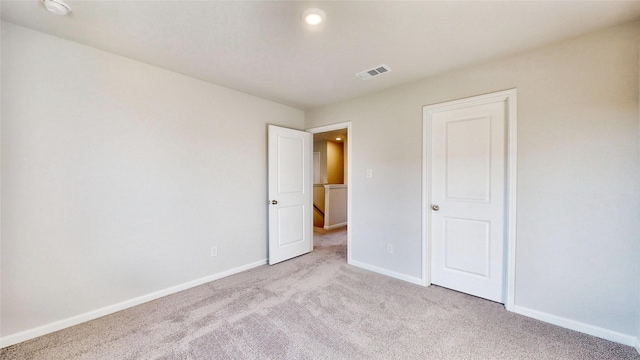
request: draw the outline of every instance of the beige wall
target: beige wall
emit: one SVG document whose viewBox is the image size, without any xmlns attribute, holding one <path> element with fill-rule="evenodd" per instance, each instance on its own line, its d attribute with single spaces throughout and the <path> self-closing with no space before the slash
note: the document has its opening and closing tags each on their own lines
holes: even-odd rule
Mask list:
<svg viewBox="0 0 640 360">
<path fill-rule="evenodd" d="M 344 184 L 344 159 L 343 144 L 341 143 L 331 141 L 327 141 L 327 183 L 332 184 Z"/>
<path fill-rule="evenodd" d="M 2 338 L 75 316 L 266 259 L 267 253 L 266 134 L 267 124 L 304 129 L 304 112 L 14 25 L 2 23 L 2 94 L 1 169 L 2 175 L 1 330 Z M 210 246 L 218 246 L 218 257 L 210 257 Z"/>
<path fill-rule="evenodd" d="M 638 107 L 638 42 L 639 26 L 637 22 L 591 34 L 516 56 L 464 69 L 344 102 L 308 111 L 305 118 L 307 128 L 348 121 L 352 121 L 352 184 L 351 252 L 354 260 L 416 279 L 421 277 L 422 106 L 513 88 L 518 90 L 518 124 L 516 306 L 603 329 L 613 334 L 635 336 L 638 332 L 640 272 L 638 238 L 640 231 L 640 177 Z M 386 254 L 385 245 L 394 241 L 394 254 Z M 373 169 L 373 178 L 364 177 L 367 168 Z"/>
<path fill-rule="evenodd" d="M 324 140 L 314 141 L 314 152 L 320 152 L 320 179 L 322 184 L 343 184 L 345 175 L 344 176 L 345 163 L 343 147 L 342 143 Z"/>
<path fill-rule="evenodd" d="M 347 206 L 348 188 L 343 185 L 337 185 L 325 185 L 328 189 L 325 189 L 325 215 L 324 224 L 325 228 L 333 228 L 337 226 L 344 226 L 347 222 Z"/>
</svg>

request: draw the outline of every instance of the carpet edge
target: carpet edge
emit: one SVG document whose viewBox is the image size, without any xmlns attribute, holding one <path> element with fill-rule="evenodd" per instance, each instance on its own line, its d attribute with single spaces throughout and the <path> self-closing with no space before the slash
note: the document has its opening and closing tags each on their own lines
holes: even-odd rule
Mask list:
<svg viewBox="0 0 640 360">
<path fill-rule="evenodd" d="M 638 339 L 634 336 L 618 332 L 608 329 L 592 325 L 543 312 L 516 305 L 513 309 L 513 312 L 525 316 L 532 318 L 568 329 L 576 331 L 632 347 L 636 346 L 636 350 L 638 350 Z"/>
<path fill-rule="evenodd" d="M 182 291 L 213 281 L 255 268 L 266 264 L 268 260 L 264 259 L 217 273 L 144 295 L 74 316 L 37 327 L 6 336 L 0 337 L 0 348 L 4 348 L 13 345 L 70 327 L 111 314 Z"/>
<path fill-rule="evenodd" d="M 393 271 L 358 261 L 354 260 L 350 260 L 349 265 L 350 265 L 370 271 L 387 276 L 414 284 L 423 286 L 423 279 L 421 278 L 411 276 Z"/>
</svg>

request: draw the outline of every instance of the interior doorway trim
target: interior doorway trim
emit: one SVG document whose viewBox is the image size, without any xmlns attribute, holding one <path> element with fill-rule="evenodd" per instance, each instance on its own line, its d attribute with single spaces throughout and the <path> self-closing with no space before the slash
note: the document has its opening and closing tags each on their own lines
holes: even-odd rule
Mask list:
<svg viewBox="0 0 640 360">
<path fill-rule="evenodd" d="M 505 209 L 506 214 L 505 225 L 505 244 L 506 248 L 504 260 L 506 273 L 503 280 L 504 284 L 503 301 L 506 309 L 514 312 L 515 300 L 515 285 L 516 275 L 515 271 L 516 251 L 516 191 L 517 169 L 517 89 L 512 89 L 503 91 L 441 103 L 423 106 L 423 157 L 422 166 L 423 170 L 422 209 L 422 278 L 424 287 L 431 285 L 431 239 L 429 219 L 429 205 L 431 201 L 431 134 L 432 118 L 435 113 L 501 101 L 504 101 L 507 107 L 506 134 L 506 189 Z"/>
<path fill-rule="evenodd" d="M 352 228 L 351 230 L 352 194 L 352 148 L 353 140 L 352 123 L 350 122 L 344 122 L 307 129 L 306 131 L 312 134 L 327 132 L 336 130 L 347 129 L 347 173 L 346 182 L 348 186 L 347 193 L 347 263 L 352 264 L 351 246 Z"/>
</svg>

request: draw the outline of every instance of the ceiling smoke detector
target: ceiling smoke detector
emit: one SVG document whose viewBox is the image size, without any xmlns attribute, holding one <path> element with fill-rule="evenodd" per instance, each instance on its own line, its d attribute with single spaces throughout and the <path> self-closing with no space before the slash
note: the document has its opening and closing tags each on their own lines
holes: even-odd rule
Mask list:
<svg viewBox="0 0 640 360">
<path fill-rule="evenodd" d="M 47 10 L 57 15 L 63 16 L 66 15 L 71 12 L 71 7 L 63 1 L 61 0 L 42 0 L 44 5 Z"/>
<path fill-rule="evenodd" d="M 356 74 L 356 76 L 364 80 L 392 71 L 391 70 L 387 65 L 380 65 L 368 70 L 366 70 Z"/>
</svg>

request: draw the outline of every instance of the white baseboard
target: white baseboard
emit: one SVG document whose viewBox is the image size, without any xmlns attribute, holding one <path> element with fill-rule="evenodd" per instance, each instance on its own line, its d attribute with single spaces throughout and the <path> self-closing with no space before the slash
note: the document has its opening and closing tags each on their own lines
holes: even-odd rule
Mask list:
<svg viewBox="0 0 640 360">
<path fill-rule="evenodd" d="M 630 346 L 634 346 L 635 345 L 638 350 L 638 340 L 633 336 L 621 333 L 595 326 L 572 320 L 542 312 L 515 305 L 512 312 L 549 323 L 569 329 L 584 333 L 615 342 Z"/>
<path fill-rule="evenodd" d="M 329 230 L 341 227 L 347 226 L 348 223 L 346 222 L 342 222 L 344 223 L 340 223 L 328 226 L 324 226 L 325 231 L 326 230 Z"/>
<path fill-rule="evenodd" d="M 409 276 L 408 275 L 392 271 L 375 266 L 354 260 L 350 260 L 349 264 L 360 268 L 374 272 L 394 278 L 412 283 L 418 285 L 422 285 L 422 279 L 420 278 Z"/>
<path fill-rule="evenodd" d="M 0 349 L 9 346 L 44 335 L 110 314 L 166 296 L 235 274 L 266 264 L 266 259 L 265 259 L 198 279 L 165 289 L 115 304 L 98 309 L 82 314 L 14 334 L 6 336 L 0 337 Z"/>
</svg>

